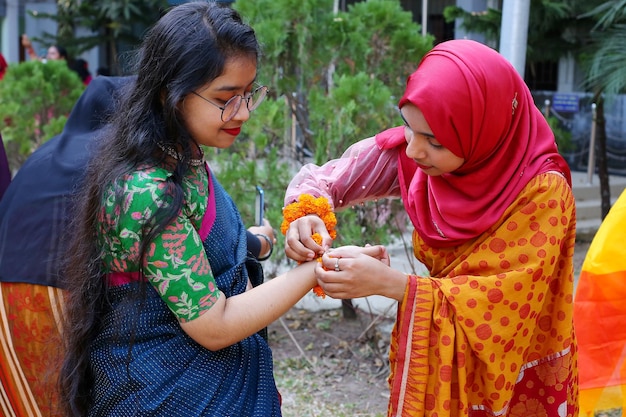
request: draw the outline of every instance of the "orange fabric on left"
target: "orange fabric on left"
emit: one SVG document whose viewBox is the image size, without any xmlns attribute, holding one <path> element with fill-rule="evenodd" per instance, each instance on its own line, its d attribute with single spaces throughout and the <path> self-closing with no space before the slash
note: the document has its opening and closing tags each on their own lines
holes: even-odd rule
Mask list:
<svg viewBox="0 0 626 417">
<path fill-rule="evenodd" d="M 2 282 L 0 286 L 1 303 L 0 308 L 1 323 L 0 340 L 0 413 L 4 416 L 62 416 L 58 409 L 57 380 L 61 356 L 60 324 L 63 311 L 63 291 L 57 288 L 23 283 L 10 283 Z"/>
</svg>

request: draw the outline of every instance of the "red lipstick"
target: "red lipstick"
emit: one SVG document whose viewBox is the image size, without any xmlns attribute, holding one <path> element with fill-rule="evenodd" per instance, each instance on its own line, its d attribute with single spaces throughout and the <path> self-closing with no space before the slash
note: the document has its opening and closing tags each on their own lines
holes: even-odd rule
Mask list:
<svg viewBox="0 0 626 417">
<path fill-rule="evenodd" d="M 236 127 L 238 128 L 224 129 L 223 130 L 223 131 L 233 136 L 237 136 L 240 132 L 241 131 L 241 127 Z"/>
</svg>

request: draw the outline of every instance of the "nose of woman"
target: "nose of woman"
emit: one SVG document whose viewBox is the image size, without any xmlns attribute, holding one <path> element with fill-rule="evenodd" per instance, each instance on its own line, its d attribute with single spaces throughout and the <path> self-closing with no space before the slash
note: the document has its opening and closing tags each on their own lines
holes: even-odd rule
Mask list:
<svg viewBox="0 0 626 417">
<path fill-rule="evenodd" d="M 426 151 L 427 141 L 425 138 L 421 138 L 419 135 L 415 135 L 411 129 L 405 127 L 405 138 L 407 142 L 406 154 L 410 158 L 416 160 L 422 160 L 426 157 L 427 153 Z"/>
</svg>

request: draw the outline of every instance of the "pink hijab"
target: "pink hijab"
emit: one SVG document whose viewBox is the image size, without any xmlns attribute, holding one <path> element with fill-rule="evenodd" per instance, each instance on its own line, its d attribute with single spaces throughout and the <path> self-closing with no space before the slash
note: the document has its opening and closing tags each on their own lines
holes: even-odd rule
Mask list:
<svg viewBox="0 0 626 417">
<path fill-rule="evenodd" d="M 423 173 L 405 153 L 404 127 L 389 129 L 376 136 L 377 143 L 383 148 L 403 147 L 399 157 L 399 177 L 406 209 L 418 233 L 430 246 L 445 247 L 459 245 L 481 234 L 498 221 L 529 181 L 538 174 L 550 171 L 560 172 L 571 183 L 571 175 L 568 165 L 558 152 L 553 134 L 543 115 L 535 105 L 529 89 L 512 65 L 496 51 L 480 43 L 469 40 L 453 40 L 438 44 L 422 60 L 416 71 L 408 78 L 405 92 L 399 103 L 399 108 L 410 102 L 420 109 L 438 141 L 456 155 L 465 159 L 465 163 L 454 173 L 431 177 Z"/>
</svg>

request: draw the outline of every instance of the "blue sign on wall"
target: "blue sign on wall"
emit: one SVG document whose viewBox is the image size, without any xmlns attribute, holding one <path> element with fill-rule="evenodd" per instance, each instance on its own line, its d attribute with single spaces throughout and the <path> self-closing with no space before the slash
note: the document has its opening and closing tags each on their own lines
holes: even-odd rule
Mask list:
<svg viewBox="0 0 626 417">
<path fill-rule="evenodd" d="M 555 93 L 552 99 L 552 107 L 555 111 L 560 112 L 566 112 L 575 113 L 579 111 L 579 98 L 577 94 L 571 94 Z"/>
</svg>

